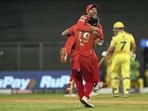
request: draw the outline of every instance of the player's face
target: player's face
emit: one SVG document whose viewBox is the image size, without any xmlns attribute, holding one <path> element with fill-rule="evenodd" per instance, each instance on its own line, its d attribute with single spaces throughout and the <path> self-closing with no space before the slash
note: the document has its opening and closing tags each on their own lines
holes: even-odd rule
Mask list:
<svg viewBox="0 0 148 111">
<path fill-rule="evenodd" d="M 94 7 L 88 11 L 88 15 L 91 16 L 97 16 L 97 9 Z"/>
<path fill-rule="evenodd" d="M 118 30 L 117 28 L 113 28 L 113 32 L 115 36 L 116 34 L 117 36 Z"/>
</svg>

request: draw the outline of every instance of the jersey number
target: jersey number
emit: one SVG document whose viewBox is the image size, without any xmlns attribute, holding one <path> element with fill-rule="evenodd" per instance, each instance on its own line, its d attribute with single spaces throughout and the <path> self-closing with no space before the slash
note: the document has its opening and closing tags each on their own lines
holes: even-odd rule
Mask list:
<svg viewBox="0 0 148 111">
<path fill-rule="evenodd" d="M 119 42 L 121 43 L 121 47 L 120 50 L 123 50 L 126 43 L 126 41 L 121 41 L 123 42 Z"/>
</svg>

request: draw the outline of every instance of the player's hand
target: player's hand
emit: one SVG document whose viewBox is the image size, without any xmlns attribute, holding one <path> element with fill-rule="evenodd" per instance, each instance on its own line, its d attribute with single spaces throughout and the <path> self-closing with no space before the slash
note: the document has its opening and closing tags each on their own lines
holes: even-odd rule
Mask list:
<svg viewBox="0 0 148 111">
<path fill-rule="evenodd" d="M 131 61 L 134 61 L 136 57 L 136 54 L 132 52 L 130 52 Z"/>
<path fill-rule="evenodd" d="M 97 45 L 102 46 L 104 42 L 103 40 L 98 39 L 97 41 Z"/>
<path fill-rule="evenodd" d="M 92 31 L 92 35 L 93 33 L 94 37 L 98 37 L 99 33 L 98 35 L 98 31 Z"/>
<path fill-rule="evenodd" d="M 98 27 L 92 26 L 90 27 L 90 31 L 98 31 L 100 29 Z"/>
<path fill-rule="evenodd" d="M 101 55 L 104 57 L 108 56 L 107 55 L 107 51 L 103 51 Z"/>
</svg>

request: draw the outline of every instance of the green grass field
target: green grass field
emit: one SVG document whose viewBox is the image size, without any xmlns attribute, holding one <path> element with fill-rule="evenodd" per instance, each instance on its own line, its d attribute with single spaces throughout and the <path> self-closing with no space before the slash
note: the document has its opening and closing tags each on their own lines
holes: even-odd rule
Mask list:
<svg viewBox="0 0 148 111">
<path fill-rule="evenodd" d="M 130 94 L 132 95 L 128 98 L 123 98 L 123 96 L 121 95 L 117 98 L 113 98 L 111 95 L 107 94 L 100 94 L 96 96 L 92 96 L 91 99 L 92 103 L 96 106 L 93 108 L 79 108 L 79 104 L 78 97 L 64 97 L 64 94 L 52 94 L 48 93 L 50 94 L 21 94 L 9 95 L 5 95 L 1 94 L 0 97 L 0 111 L 148 111 L 148 94 Z"/>
</svg>

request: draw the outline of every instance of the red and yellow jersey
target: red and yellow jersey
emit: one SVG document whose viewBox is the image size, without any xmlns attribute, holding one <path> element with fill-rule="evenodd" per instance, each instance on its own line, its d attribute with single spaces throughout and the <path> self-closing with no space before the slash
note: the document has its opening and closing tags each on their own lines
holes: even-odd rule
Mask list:
<svg viewBox="0 0 148 111">
<path fill-rule="evenodd" d="M 75 30 L 75 38 L 76 38 L 74 50 L 73 55 L 77 55 L 78 54 L 83 55 L 89 57 L 91 57 L 92 54 L 94 49 L 94 41 L 95 39 L 92 34 L 93 33 L 80 31 Z"/>
<path fill-rule="evenodd" d="M 72 56 L 79 54 L 82 55 L 87 56 L 91 56 L 94 49 L 94 41 L 97 39 L 104 40 L 104 34 L 102 28 L 102 26 L 99 22 L 98 27 L 98 35 L 96 38 L 91 31 L 90 33 L 90 28 L 91 26 L 88 22 L 87 24 L 89 17 L 88 15 L 82 15 L 78 21 L 77 24 L 76 24 L 69 28 L 69 33 L 73 33 L 73 37 L 74 35 L 76 42 L 75 40 L 75 44 L 73 48 L 74 50 L 72 52 Z"/>
<path fill-rule="evenodd" d="M 82 15 L 78 21 L 77 24 L 77 30 L 79 31 L 90 32 L 90 28 L 91 26 L 92 25 L 88 24 L 88 21 L 90 17 L 87 15 Z M 101 23 L 98 23 L 97 28 L 98 26 L 98 34 L 97 38 L 101 39 L 99 40 L 104 40 L 104 35 L 103 28 Z"/>
</svg>

